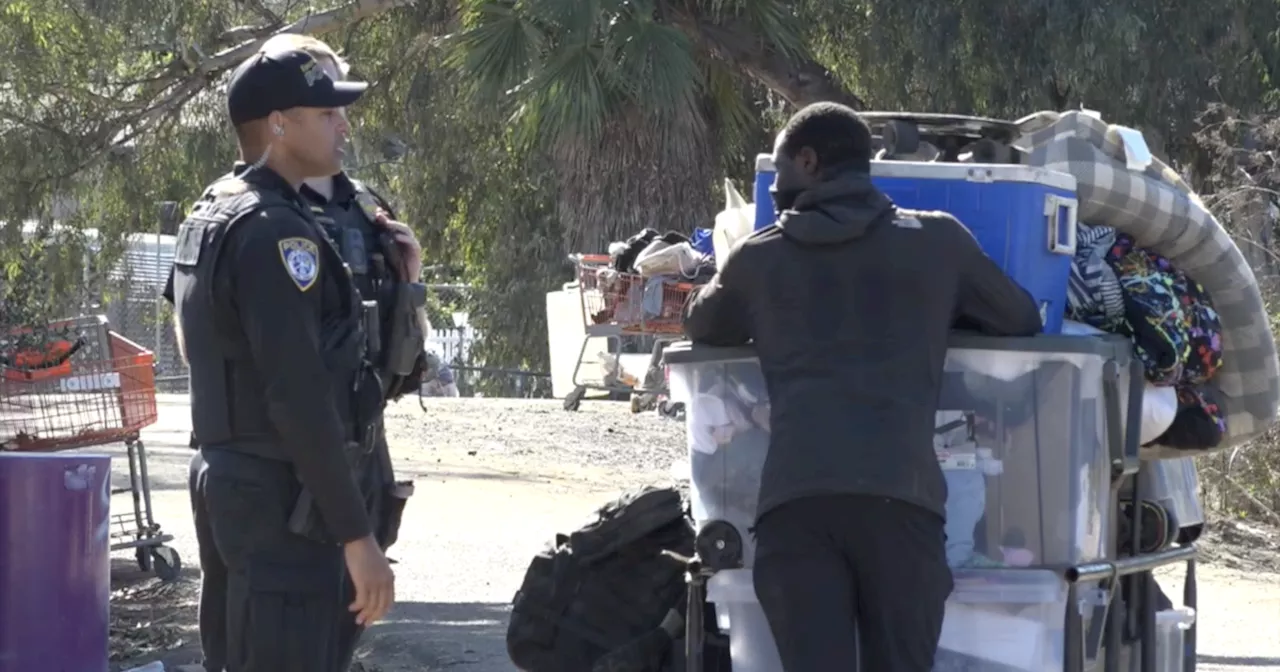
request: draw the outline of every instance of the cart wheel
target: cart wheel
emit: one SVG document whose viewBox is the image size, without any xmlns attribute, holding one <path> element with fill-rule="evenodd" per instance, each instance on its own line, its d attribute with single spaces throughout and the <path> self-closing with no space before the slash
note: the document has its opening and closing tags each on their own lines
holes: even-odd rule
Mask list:
<svg viewBox="0 0 1280 672">
<path fill-rule="evenodd" d="M 641 396 L 634 393 L 630 400 L 630 410 L 632 414 L 639 414 L 642 410 L 642 400 Z"/>
<path fill-rule="evenodd" d="M 173 581 L 179 577 L 181 570 L 181 560 L 177 551 L 168 547 L 160 546 L 153 549 L 151 553 L 156 576 L 166 582 Z"/>
<path fill-rule="evenodd" d="M 135 556 L 139 569 L 144 572 L 150 572 L 152 569 L 152 555 L 149 548 L 143 547 L 139 547 L 135 549 Z"/>
<path fill-rule="evenodd" d="M 570 394 L 565 397 L 563 404 L 563 408 L 568 411 L 575 411 L 579 410 L 581 402 L 586 392 L 586 387 L 578 386 Z"/>
<path fill-rule="evenodd" d="M 659 403 L 658 410 L 659 414 L 664 417 L 679 421 L 684 419 L 684 404 L 680 402 L 669 403 L 666 399 Z"/>
</svg>

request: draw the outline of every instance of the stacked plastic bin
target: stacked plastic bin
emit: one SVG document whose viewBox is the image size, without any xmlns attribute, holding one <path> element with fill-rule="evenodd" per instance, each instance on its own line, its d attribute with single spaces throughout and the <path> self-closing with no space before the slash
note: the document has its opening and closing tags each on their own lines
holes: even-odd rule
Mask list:
<svg viewBox="0 0 1280 672">
<path fill-rule="evenodd" d="M 1046 336 L 1013 339 L 955 335 L 949 350 L 935 429 L 935 449 L 948 484 L 947 519 L 948 557 L 956 583 L 948 603 L 935 666 L 936 672 L 1054 672 L 1102 669 L 1103 626 L 1112 600 L 1095 577 L 1116 558 L 1113 479 L 1137 468 L 1137 438 L 1125 430 L 1137 426 L 1143 380 L 1128 340 L 1121 337 L 1061 335 L 1068 273 L 1075 247 L 1076 217 L 1075 181 L 1068 175 L 1025 166 L 895 162 L 873 162 L 872 180 L 901 207 L 950 211 L 972 231 L 983 249 L 1040 303 Z M 692 480 L 691 494 L 707 601 L 714 604 L 720 631 L 728 630 L 734 672 L 780 672 L 776 647 L 752 587 L 751 570 L 755 544 L 748 530 L 754 523 L 761 471 L 769 448 L 769 402 L 761 369 L 751 348 L 722 349 L 680 343 L 666 350 L 672 400 L 685 403 Z M 768 155 L 757 157 L 757 227 L 774 221 L 768 190 L 774 176 Z M 1158 486 L 1185 482 L 1179 471 L 1156 479 Z M 1159 622 L 1168 633 L 1180 632 L 1172 614 Z"/>
</svg>

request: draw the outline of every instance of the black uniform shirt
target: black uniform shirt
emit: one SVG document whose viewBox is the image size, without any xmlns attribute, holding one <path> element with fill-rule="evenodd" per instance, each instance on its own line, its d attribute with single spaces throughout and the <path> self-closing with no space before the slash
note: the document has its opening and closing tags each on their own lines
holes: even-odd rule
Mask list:
<svg viewBox="0 0 1280 672">
<path fill-rule="evenodd" d="M 236 318 L 266 402 L 265 414 L 273 433 L 316 502 L 332 534 L 344 543 L 367 535 L 371 531 L 362 498 L 348 466 L 345 450 L 346 434 L 337 405 L 337 387 L 322 354 L 323 333 L 328 325 L 348 318 L 357 297 L 335 252 L 324 247 L 330 245 L 294 189 L 274 172 L 264 168 L 248 171 L 237 165 L 237 175 L 258 188 L 275 190 L 297 206 L 267 205 L 234 226 L 227 239 L 213 275 L 213 300 L 229 306 Z M 201 339 L 194 338 L 185 319 L 183 325 L 191 363 L 198 361 L 191 349 Z M 253 409 L 233 409 L 233 413 L 249 412 Z M 186 292 L 200 291 L 188 284 Z"/>
</svg>

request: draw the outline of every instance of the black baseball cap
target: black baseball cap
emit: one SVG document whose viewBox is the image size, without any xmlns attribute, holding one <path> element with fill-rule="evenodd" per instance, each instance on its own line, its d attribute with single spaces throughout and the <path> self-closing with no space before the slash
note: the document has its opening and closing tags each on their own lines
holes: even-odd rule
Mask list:
<svg viewBox="0 0 1280 672">
<path fill-rule="evenodd" d="M 227 106 L 232 123 L 238 126 L 247 122 L 267 117 L 270 113 L 298 107 L 335 108 L 348 106 L 358 100 L 367 88 L 367 83 L 346 81 L 336 82 L 328 76 L 316 59 L 304 51 L 289 50 L 270 53 L 259 52 L 242 63 L 233 73 L 228 87 Z"/>
</svg>

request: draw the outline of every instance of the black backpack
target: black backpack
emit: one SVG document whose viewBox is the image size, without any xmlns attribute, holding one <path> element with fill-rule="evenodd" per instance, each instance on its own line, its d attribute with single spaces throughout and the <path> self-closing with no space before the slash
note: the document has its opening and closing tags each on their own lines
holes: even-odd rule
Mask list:
<svg viewBox="0 0 1280 672">
<path fill-rule="evenodd" d="M 646 487 L 604 505 L 590 524 L 567 536 L 558 533 L 554 543 L 534 558 L 515 597 L 507 634 L 508 653 L 515 666 L 524 672 L 663 672 L 673 668 L 672 641 L 682 636 L 686 597 L 685 568 L 694 550 L 694 529 L 684 514 L 683 499 L 677 490 Z"/>
</svg>

